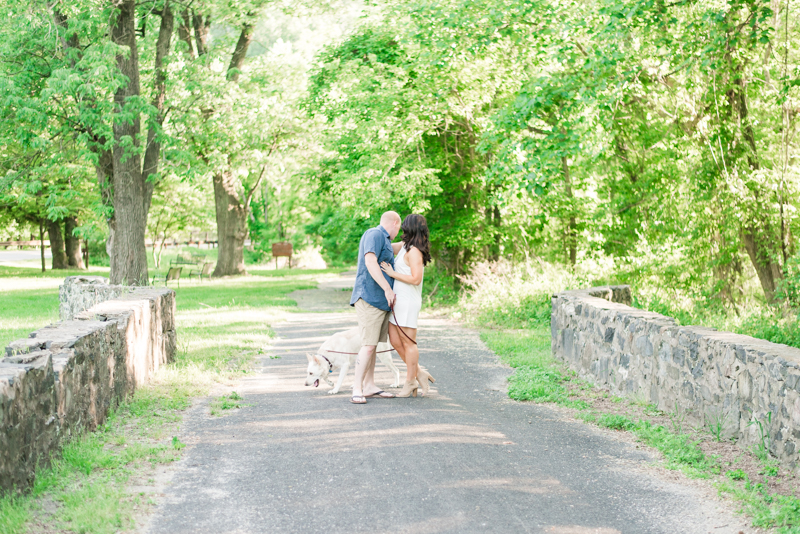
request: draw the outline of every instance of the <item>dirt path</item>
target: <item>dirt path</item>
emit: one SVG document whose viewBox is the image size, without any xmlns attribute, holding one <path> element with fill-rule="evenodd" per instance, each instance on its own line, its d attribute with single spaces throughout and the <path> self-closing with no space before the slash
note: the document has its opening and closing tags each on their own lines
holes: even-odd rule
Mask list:
<svg viewBox="0 0 800 534">
<path fill-rule="evenodd" d="M 510 401 L 503 390 L 509 371 L 481 342 L 476 332 L 440 318 L 422 319 L 420 333 L 421 360 L 438 380 L 429 398 L 372 400 L 364 407 L 348 403 L 351 374 L 340 395 L 327 395 L 327 387 L 303 387 L 307 352 L 315 350 L 328 335 L 356 324 L 352 311 L 293 314 L 289 321 L 274 327 L 278 335 L 272 355 L 260 360 L 261 370 L 236 388 L 250 405 L 224 417 L 211 417 L 203 404 L 188 413 L 181 438 L 188 446 L 185 457 L 172 468 L 171 482 L 145 530 L 152 533 L 226 532 L 247 533 L 486 533 L 545 532 L 565 534 L 658 533 L 735 533 L 752 531 L 703 485 L 681 483 L 681 476 L 662 476 L 662 469 L 650 466 L 654 457 L 611 433 L 567 418 L 551 408 Z M 316 309 L 341 306 L 347 293 L 331 286 L 316 295 L 304 291 L 298 301 Z M 389 384 L 391 376 L 379 363 L 378 383 Z"/>
</svg>

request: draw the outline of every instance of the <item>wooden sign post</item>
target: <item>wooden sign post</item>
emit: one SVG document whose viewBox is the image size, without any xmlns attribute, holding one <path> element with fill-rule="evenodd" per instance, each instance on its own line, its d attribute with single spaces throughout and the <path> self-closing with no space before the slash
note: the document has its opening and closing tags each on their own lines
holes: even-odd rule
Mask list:
<svg viewBox="0 0 800 534">
<path fill-rule="evenodd" d="M 272 254 L 275 259 L 276 265 L 276 270 L 278 267 L 278 257 L 289 257 L 288 264 L 291 270 L 291 260 L 293 249 L 291 242 L 280 242 L 278 243 L 272 243 Z"/>
</svg>

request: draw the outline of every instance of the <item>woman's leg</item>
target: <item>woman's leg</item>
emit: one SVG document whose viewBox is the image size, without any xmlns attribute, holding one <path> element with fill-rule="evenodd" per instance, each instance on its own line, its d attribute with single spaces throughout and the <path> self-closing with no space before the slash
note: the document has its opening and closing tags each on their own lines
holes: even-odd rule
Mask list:
<svg viewBox="0 0 800 534">
<path fill-rule="evenodd" d="M 403 337 L 395 325 L 389 322 L 389 339 L 391 344 L 393 348 L 397 351 L 404 363 L 406 362 L 406 354 L 404 346 L 402 342 Z"/>
<path fill-rule="evenodd" d="M 403 331 L 408 337 L 399 332 L 398 333 L 402 341 L 405 354 L 404 360 L 407 366 L 407 376 L 406 381 L 411 381 L 417 378 L 417 369 L 419 354 L 416 344 L 411 340 L 415 340 L 417 330 L 414 328 L 403 327 Z"/>
</svg>

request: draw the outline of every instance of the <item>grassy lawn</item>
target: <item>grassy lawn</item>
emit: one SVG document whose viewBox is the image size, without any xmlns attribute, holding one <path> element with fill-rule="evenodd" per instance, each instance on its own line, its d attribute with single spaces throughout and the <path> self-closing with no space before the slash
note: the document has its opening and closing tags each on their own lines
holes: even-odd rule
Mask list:
<svg viewBox="0 0 800 534">
<path fill-rule="evenodd" d="M 146 488 L 153 485 L 159 466 L 178 459 L 183 445 L 176 437 L 183 411 L 191 405 L 193 398 L 208 394 L 215 385 L 234 386 L 238 378 L 250 371 L 253 358 L 269 348 L 273 334 L 270 325 L 283 319 L 297 304 L 287 297 L 293 290 L 315 288 L 320 276 L 336 276 L 342 269 L 322 271 L 272 270 L 254 267 L 250 276 L 200 282 L 183 282 L 177 290 L 178 351 L 174 360 L 113 413 L 101 429 L 72 440 L 48 468 L 39 470 L 33 490 L 28 494 L 0 499 L 0 534 L 49 532 L 112 533 L 133 528 L 135 513 L 151 506 L 147 490 L 131 493 L 129 487 Z M 58 271 L 41 272 L 34 268 L 0 267 L 0 344 L 5 344 L 58 319 L 58 285 L 65 276 L 85 273 Z M 232 392 L 211 403 L 213 413 L 246 405 L 246 400 Z M 104 274 L 102 270 L 88 274 Z"/>
<path fill-rule="evenodd" d="M 47 271 L 43 273 L 38 268 L 10 267 L 0 265 L 0 335 L 0 350 L 4 350 L 10 341 L 27 337 L 30 332 L 58 320 L 58 287 L 65 277 L 79 274 L 100 275 L 107 275 L 107 269 L 87 271 Z"/>
</svg>

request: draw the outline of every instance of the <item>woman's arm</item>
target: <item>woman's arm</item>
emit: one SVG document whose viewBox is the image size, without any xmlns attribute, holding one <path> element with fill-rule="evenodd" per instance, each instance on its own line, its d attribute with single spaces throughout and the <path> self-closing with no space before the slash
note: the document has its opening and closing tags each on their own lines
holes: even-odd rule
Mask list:
<svg viewBox="0 0 800 534">
<path fill-rule="evenodd" d="M 392 243 L 393 254 L 396 256 L 399 252 L 404 244 L 401 240 L 400 242 Z"/>
<path fill-rule="evenodd" d="M 422 282 L 423 276 L 423 260 L 421 252 L 417 248 L 413 248 L 406 253 L 405 257 L 408 258 L 408 264 L 411 270 L 411 275 L 406 275 L 398 273 L 386 262 L 381 262 L 381 269 L 389 276 L 399 281 L 413 285 L 418 285 Z"/>
</svg>

